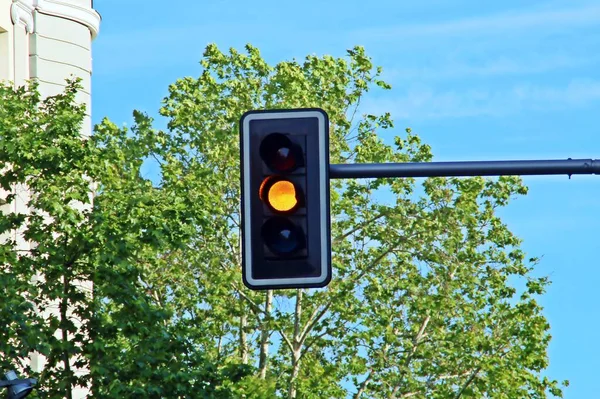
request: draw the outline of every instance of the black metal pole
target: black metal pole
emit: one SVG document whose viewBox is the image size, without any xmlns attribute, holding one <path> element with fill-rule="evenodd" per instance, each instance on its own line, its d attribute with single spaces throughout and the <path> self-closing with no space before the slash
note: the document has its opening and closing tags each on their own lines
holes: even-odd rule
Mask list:
<svg viewBox="0 0 600 399">
<path fill-rule="evenodd" d="M 566 160 L 525 160 L 503 161 L 479 161 L 445 162 L 397 163 L 349 164 L 330 164 L 329 177 L 333 179 L 358 178 L 395 178 L 418 177 L 485 176 L 518 175 L 564 175 L 587 174 L 600 174 L 600 160 L 586 159 L 570 159 Z"/>
</svg>

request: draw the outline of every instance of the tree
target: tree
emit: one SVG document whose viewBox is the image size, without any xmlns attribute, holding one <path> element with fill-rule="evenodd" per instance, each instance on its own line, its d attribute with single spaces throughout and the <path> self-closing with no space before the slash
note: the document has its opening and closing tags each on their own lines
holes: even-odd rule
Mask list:
<svg viewBox="0 0 600 399">
<path fill-rule="evenodd" d="M 202 171 L 215 171 L 211 179 L 194 179 L 212 211 L 207 225 L 217 234 L 199 234 L 194 244 L 195 253 L 184 257 L 186 266 L 197 272 L 204 312 L 199 310 L 203 322 L 214 323 L 214 359 L 235 357 L 243 362 L 258 362 L 260 378 L 275 377 L 280 394 L 289 397 L 467 397 L 544 397 L 549 394 L 561 396 L 558 383 L 541 375 L 547 364 L 548 325 L 534 297 L 542 293 L 549 280 L 531 276 L 537 259 L 527 260 L 516 238 L 496 215 L 496 208 L 507 205 L 510 198 L 527 193 L 519 178 L 427 179 L 420 188 L 413 179 L 383 179 L 332 182 L 333 256 L 335 279 L 326 290 L 255 293 L 244 290 L 239 281 L 238 225 L 239 177 L 237 125 L 239 117 L 247 109 L 321 107 L 330 114 L 331 162 L 399 162 L 432 160 L 431 151 L 409 129 L 391 145 L 381 138 L 392 125 L 390 114 L 358 116 L 361 98 L 373 87 L 389 88 L 360 46 L 348 51 L 348 58 L 307 56 L 304 61 L 282 62 L 271 68 L 261 57 L 257 49 L 247 45 L 245 55 L 233 49 L 226 53 L 210 45 L 203 56 L 201 77 L 180 79 L 171 87 L 160 114 L 168 119 L 169 134 L 179 146 L 175 151 L 189 168 L 180 178 Z M 196 304 L 193 291 L 187 303 Z M 239 299 L 223 303 L 223 297 Z"/>
<path fill-rule="evenodd" d="M 310 56 L 270 66 L 250 44 L 244 54 L 232 49 L 225 54 L 212 44 L 205 51 L 199 78 L 184 77 L 171 85 L 159 114 L 168 119 L 168 131 L 155 130 L 151 117 L 135 111 L 135 125 L 128 131 L 104 119 L 90 139 L 77 139 L 72 93 L 41 104 L 61 103 L 66 111 L 36 107 L 40 100 L 26 90 L 2 92 L 10 109 L 1 112 L 3 163 L 20 166 L 1 180 L 5 190 L 20 182 L 49 198 L 30 202 L 30 208 L 51 216 L 49 227 L 33 228 L 48 218 L 6 213 L 3 232 L 21 228 L 37 249 L 21 257 L 12 241 L 3 246 L 4 264 L 11 265 L 1 276 L 11 288 L 0 303 L 0 314 L 10 317 L 12 327 L 0 330 L 9 343 L 0 352 L 23 358 L 32 349 L 55 356 L 42 381 L 58 397 L 64 385 L 91 384 L 97 397 L 198 397 L 201 389 L 207 397 L 368 398 L 542 398 L 562 395 L 558 382 L 545 376 L 549 327 L 536 300 L 550 282 L 533 274 L 537 259 L 526 259 L 518 240 L 499 219 L 495 211 L 526 191 L 519 178 L 426 179 L 421 185 L 411 178 L 332 181 L 332 239 L 334 279 L 325 290 L 251 292 L 241 284 L 239 241 L 239 117 L 248 109 L 321 107 L 330 114 L 331 162 L 412 162 L 432 160 L 431 149 L 409 130 L 392 140 L 385 131 L 393 126 L 390 114 L 361 115 L 360 101 L 373 88 L 390 89 L 361 47 L 355 47 L 343 58 Z M 77 310 L 80 322 L 76 329 L 59 316 L 51 326 L 32 310 L 46 297 Z M 68 354 L 89 367 L 89 373 L 76 377 L 58 362 Z M 94 281 L 94 295 L 82 295 L 67 282 Z M 141 176 L 144 162 L 154 163 L 160 172 L 152 181 Z M 70 339 L 55 342 L 49 337 L 62 328 L 75 335 Z M 58 283 L 51 285 L 48 277 L 31 284 L 32 270 L 42 271 Z M 7 311 L 8 301 L 28 309 L 18 314 Z M 98 188 L 92 205 L 87 197 L 91 180 Z M 90 205 L 82 208 L 66 207 L 72 199 Z"/>
<path fill-rule="evenodd" d="M 72 398 L 76 387 L 90 387 L 95 398 L 125 397 L 190 397 L 238 398 L 241 392 L 249 392 L 248 397 L 261 397 L 253 389 L 269 390 L 265 383 L 252 384 L 252 367 L 232 362 L 215 365 L 193 346 L 186 330 L 175 320 L 173 308 L 160 306 L 145 283 L 145 274 L 160 267 L 170 252 L 182 248 L 195 230 L 191 221 L 190 198 L 181 192 L 175 193 L 167 182 L 157 189 L 139 173 L 143 160 L 152 148 L 150 142 L 128 136 L 126 129 L 120 129 L 107 121 L 97 128 L 93 137 L 79 137 L 85 108 L 75 103 L 75 93 L 80 88 L 77 81 L 71 81 L 63 94 L 41 100 L 35 84 L 15 90 L 10 85 L 0 85 L 0 159 L 3 166 L 0 184 L 5 193 L 0 232 L 3 238 L 0 248 L 0 317 L 0 369 L 22 368 L 33 351 L 45 357 L 44 370 L 38 375 L 28 368 L 20 373 L 40 378 L 35 391 L 48 398 Z"/>
</svg>

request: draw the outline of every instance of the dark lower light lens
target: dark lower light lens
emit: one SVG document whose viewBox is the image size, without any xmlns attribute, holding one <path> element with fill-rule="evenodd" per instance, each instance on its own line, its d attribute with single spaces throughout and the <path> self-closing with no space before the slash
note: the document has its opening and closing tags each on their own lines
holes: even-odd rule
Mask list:
<svg viewBox="0 0 600 399">
<path fill-rule="evenodd" d="M 264 138 L 260 146 L 260 156 L 270 169 L 279 172 L 290 172 L 303 165 L 301 151 L 298 151 L 296 147 L 288 137 L 280 133 L 273 133 Z"/>
<path fill-rule="evenodd" d="M 271 252 L 278 255 L 292 255 L 296 252 L 305 248 L 306 244 L 303 230 L 298 226 L 288 219 L 281 217 L 274 217 L 267 220 L 262 227 L 261 233 L 265 243 Z"/>
</svg>

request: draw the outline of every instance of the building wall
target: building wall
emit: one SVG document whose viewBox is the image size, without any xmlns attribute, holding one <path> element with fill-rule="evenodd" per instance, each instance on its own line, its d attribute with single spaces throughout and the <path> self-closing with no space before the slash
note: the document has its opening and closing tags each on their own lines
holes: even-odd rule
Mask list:
<svg viewBox="0 0 600 399">
<path fill-rule="evenodd" d="M 14 81 L 14 54 L 15 45 L 14 40 L 14 33 L 17 28 L 13 24 L 11 16 L 12 4 L 12 0 L 0 0 L 0 80 L 9 80 Z M 26 69 L 28 66 L 20 66 Z"/>
<path fill-rule="evenodd" d="M 77 101 L 86 105 L 87 115 L 82 128 L 82 135 L 91 135 L 91 80 L 92 66 L 91 43 L 99 31 L 100 16 L 92 7 L 92 0 L 0 0 L 0 80 L 11 81 L 16 87 L 24 85 L 30 78 L 38 81 L 40 94 L 45 97 L 61 93 L 66 85 L 66 78 L 81 77 L 82 90 L 77 94 Z M 25 206 L 28 196 L 27 187 L 16 187 L 12 190 L 17 194 L 17 199 L 11 203 L 3 206 L 2 211 L 28 212 Z M 31 358 L 32 368 L 40 372 L 43 367 L 44 358 L 34 353 Z M 29 249 L 30 244 L 21 238 L 19 232 L 14 232 L 14 236 L 20 249 Z M 85 398 L 88 393 L 81 389 L 74 393 L 74 399 Z"/>
<path fill-rule="evenodd" d="M 87 135 L 91 134 L 91 79 L 92 67 L 91 44 L 99 29 L 100 15 L 91 8 L 92 0 L 16 0 L 0 0 L 0 29 L 7 31 L 0 35 L 0 60 L 2 59 L 3 40 L 8 48 L 4 62 L 0 61 L 0 78 L 13 81 L 17 85 L 22 85 L 29 79 L 36 79 L 39 83 L 39 90 L 43 97 L 60 93 L 66 85 L 65 79 L 72 77 L 80 77 L 83 88 L 78 95 L 78 101 L 86 105 L 87 115 L 82 134 Z"/>
<path fill-rule="evenodd" d="M 37 80 L 40 93 L 43 97 L 54 95 L 63 91 L 67 78 L 77 77 L 81 79 L 82 88 L 77 95 L 77 101 L 86 105 L 86 118 L 82 127 L 82 135 L 90 135 L 92 130 L 91 119 L 91 79 L 92 67 L 91 44 L 99 30 L 100 16 L 92 7 L 92 0 L 0 0 L 0 80 L 11 81 L 16 86 L 21 86 L 31 79 Z M 19 212 L 27 212 L 24 207 L 27 197 L 27 189 L 14 187 L 21 199 L 2 207 L 0 211 L 8 209 Z"/>
<path fill-rule="evenodd" d="M 7 31 L 12 27 L 8 23 L 4 23 L 2 16 L 4 15 L 0 14 L 0 81 L 4 80 L 8 80 L 11 75 L 12 77 L 12 47 L 10 44 L 12 40 L 12 32 Z M 6 0 L 0 0 L 1 2 Z M 0 4 L 0 10 L 2 7 Z"/>
</svg>

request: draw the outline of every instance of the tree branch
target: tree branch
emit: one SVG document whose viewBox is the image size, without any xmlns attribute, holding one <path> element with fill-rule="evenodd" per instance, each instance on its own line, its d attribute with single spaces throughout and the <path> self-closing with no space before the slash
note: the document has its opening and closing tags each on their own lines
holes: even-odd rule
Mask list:
<svg viewBox="0 0 600 399">
<path fill-rule="evenodd" d="M 361 278 L 380 262 L 383 259 L 388 255 L 398 250 L 401 244 L 405 243 L 408 239 L 405 237 L 401 237 L 396 243 L 385 250 L 371 262 L 370 262 L 368 266 L 361 269 L 357 271 L 355 276 L 349 275 L 348 278 L 349 279 L 355 278 L 354 282 L 355 281 Z"/>
<path fill-rule="evenodd" d="M 269 354 L 269 341 L 270 333 L 268 327 L 268 323 L 261 323 L 260 326 L 261 329 L 260 334 L 259 364 L 259 375 L 261 379 L 265 379 L 268 366 Z M 266 314 L 271 314 L 273 295 L 273 290 L 268 290 L 266 293 L 265 303 L 265 307 L 264 309 Z"/>
<path fill-rule="evenodd" d="M 416 336 L 414 337 L 413 341 L 413 345 L 410 352 L 406 358 L 404 366 L 406 368 L 408 368 L 414 356 L 421 341 L 425 334 L 425 330 L 430 321 L 430 317 L 428 314 L 423 321 Z M 400 385 L 396 385 L 390 397 L 392 398 L 396 398 L 396 392 L 400 389 Z M 404 394 L 399 398 L 412 396 L 413 395 L 405 396 L 409 394 Z"/>
<path fill-rule="evenodd" d="M 367 385 L 370 381 L 373 375 L 373 370 L 372 368 L 369 372 L 369 373 L 365 379 L 359 386 L 359 388 L 357 392 L 353 395 L 353 399 L 360 399 L 360 398 L 365 391 Z"/>
<path fill-rule="evenodd" d="M 467 388 L 475 379 L 477 375 L 480 371 L 481 369 L 481 365 L 474 370 L 473 371 L 469 377 L 462 386 L 460 390 L 454 398 L 455 399 L 459 399 L 463 394 Z"/>
<path fill-rule="evenodd" d="M 361 229 L 383 217 L 388 215 L 388 212 L 383 212 L 378 215 L 370 219 L 358 224 L 353 228 L 346 232 L 339 235 L 332 240 L 334 245 L 338 243 L 342 240 L 346 238 L 355 232 Z"/>
<path fill-rule="evenodd" d="M 231 283 L 232 288 L 239 294 L 241 298 L 245 300 L 249 304 L 253 311 L 255 315 L 262 314 L 263 310 L 250 298 L 233 283 Z"/>
<path fill-rule="evenodd" d="M 319 313 L 319 307 L 315 308 L 315 310 L 311 316 L 310 316 L 309 320 L 300 335 L 300 344 L 303 344 L 306 339 L 308 335 L 312 330 L 316 324 L 325 314 L 330 307 L 332 302 L 328 302 Z"/>
<path fill-rule="evenodd" d="M 256 317 L 259 322 L 261 321 L 258 315 L 262 315 L 270 321 L 272 321 L 276 331 L 278 332 L 284 341 L 292 351 L 293 347 L 291 340 L 284 334 L 283 330 L 279 324 L 273 320 L 270 314 L 268 314 L 259 306 L 233 283 L 230 284 L 234 289 L 240 296 L 242 298 L 248 302 L 253 310 Z"/>
<path fill-rule="evenodd" d="M 418 392 L 408 392 L 403 394 L 399 396 L 396 396 L 397 393 L 399 389 L 399 386 L 396 386 L 392 392 L 390 396 L 390 399 L 395 399 L 408 398 L 414 396 L 418 394 Z"/>
<path fill-rule="evenodd" d="M 301 354 L 300 359 L 304 358 L 303 357 L 318 340 L 323 337 L 331 333 L 332 329 L 327 329 L 327 330 L 317 335 L 313 336 L 314 339 L 309 342 L 309 343 L 305 345 L 304 349 Z"/>
<path fill-rule="evenodd" d="M 298 348 L 301 344 L 300 323 L 301 322 L 302 304 L 303 290 L 298 288 L 296 296 L 296 303 L 294 315 L 294 335 L 293 337 L 294 343 L 298 345 Z"/>
</svg>

